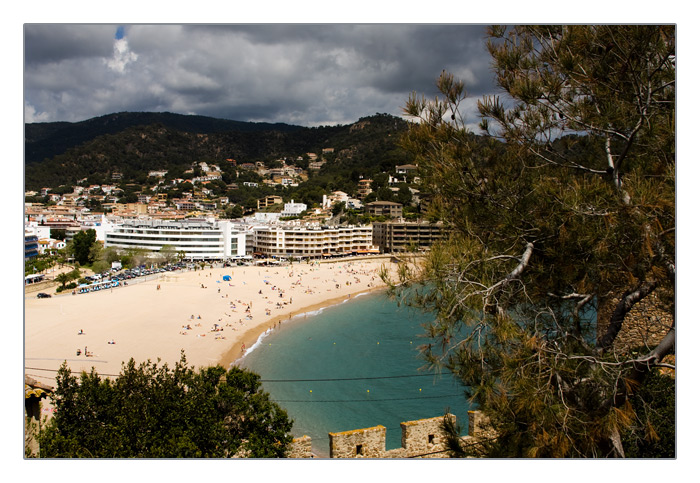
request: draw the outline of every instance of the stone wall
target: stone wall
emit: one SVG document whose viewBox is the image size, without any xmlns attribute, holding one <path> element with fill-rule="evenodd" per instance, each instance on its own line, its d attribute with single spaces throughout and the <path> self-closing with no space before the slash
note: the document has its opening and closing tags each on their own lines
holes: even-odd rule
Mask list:
<svg viewBox="0 0 700 483">
<path fill-rule="evenodd" d="M 52 294 L 54 293 L 56 288 L 59 286 L 58 282 L 51 280 L 44 280 L 44 281 L 36 283 L 24 285 L 24 290 L 25 294 L 33 294 L 39 292 L 46 292 Z"/>
<path fill-rule="evenodd" d="M 406 453 L 406 456 L 433 453 L 436 451 L 444 451 L 445 448 L 442 433 L 440 426 L 442 424 L 444 417 L 436 417 L 434 418 L 426 419 L 401 423 L 402 435 L 401 444 Z M 456 418 L 453 414 L 448 416 L 456 423 Z"/>
<path fill-rule="evenodd" d="M 621 330 L 616 339 L 613 346 L 616 351 L 623 352 L 642 347 L 652 349 L 662 340 L 672 325 L 673 321 L 673 314 L 664 305 L 655 292 L 636 304 L 625 317 Z M 612 313 L 619 299 L 614 299 L 599 309 L 598 326 L 598 337 L 602 337 L 606 330 Z"/>
<path fill-rule="evenodd" d="M 386 450 L 386 428 L 380 425 L 374 427 L 341 432 L 337 433 L 329 433 L 330 458 L 382 458 Z"/>
<path fill-rule="evenodd" d="M 440 426 L 445 416 L 431 418 L 401 423 L 402 436 L 400 448 L 386 450 L 386 427 L 380 426 L 336 433 L 329 433 L 330 458 L 449 458 Z M 479 411 L 469 411 L 469 435 L 463 438 L 467 443 L 471 440 L 476 441 L 489 431 L 488 421 Z M 455 421 L 457 417 L 449 413 L 448 417 Z"/>
<path fill-rule="evenodd" d="M 312 447 L 312 439 L 308 436 L 304 435 L 304 436 L 294 439 L 287 453 L 287 458 L 301 459 L 304 458 L 313 458 Z"/>
</svg>

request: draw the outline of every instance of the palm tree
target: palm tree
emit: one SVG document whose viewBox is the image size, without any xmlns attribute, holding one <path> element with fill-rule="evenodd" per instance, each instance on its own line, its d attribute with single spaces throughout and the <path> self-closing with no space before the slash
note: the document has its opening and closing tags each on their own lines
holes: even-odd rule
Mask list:
<svg viewBox="0 0 700 483">
<path fill-rule="evenodd" d="M 67 273 L 64 272 L 59 274 L 54 278 L 57 282 L 61 283 L 61 289 L 65 288 L 66 283 L 70 281 L 71 280 L 71 276 Z"/>
</svg>

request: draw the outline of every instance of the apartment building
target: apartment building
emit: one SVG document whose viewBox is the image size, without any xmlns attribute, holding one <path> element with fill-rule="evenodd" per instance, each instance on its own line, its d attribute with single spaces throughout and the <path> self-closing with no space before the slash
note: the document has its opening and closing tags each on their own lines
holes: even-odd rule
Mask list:
<svg viewBox="0 0 700 483">
<path fill-rule="evenodd" d="M 274 195 L 269 195 L 269 196 L 257 200 L 257 206 L 258 210 L 277 204 L 282 204 L 284 199 L 280 196 Z"/>
<path fill-rule="evenodd" d="M 33 233 L 25 231 L 24 238 L 24 259 L 27 260 L 35 257 L 39 255 L 39 240 L 37 235 Z"/>
<path fill-rule="evenodd" d="M 174 199 L 173 201 L 175 205 L 176 209 L 184 211 L 192 211 L 196 209 L 197 207 L 195 202 L 191 200 L 179 199 Z"/>
<path fill-rule="evenodd" d="M 403 212 L 403 205 L 399 203 L 387 201 L 376 201 L 365 204 L 365 209 L 370 215 L 377 216 L 384 216 L 392 218 L 398 218 L 402 216 Z"/>
<path fill-rule="evenodd" d="M 371 185 L 373 181 L 372 179 L 360 179 L 358 182 L 358 195 L 361 199 L 365 197 L 373 191 L 371 187 Z"/>
<path fill-rule="evenodd" d="M 358 253 L 365 253 L 373 251 L 372 240 L 372 226 L 367 225 L 363 226 L 325 227 L 260 226 L 254 229 L 255 237 L 254 245 L 257 253 L 267 256 L 282 257 L 321 258 L 319 257 Z"/>
<path fill-rule="evenodd" d="M 423 251 L 428 250 L 435 242 L 444 238 L 446 234 L 446 230 L 442 223 L 414 222 L 375 222 L 372 226 L 372 243 L 377 246 L 382 253 L 405 252 L 414 250 Z"/>
</svg>

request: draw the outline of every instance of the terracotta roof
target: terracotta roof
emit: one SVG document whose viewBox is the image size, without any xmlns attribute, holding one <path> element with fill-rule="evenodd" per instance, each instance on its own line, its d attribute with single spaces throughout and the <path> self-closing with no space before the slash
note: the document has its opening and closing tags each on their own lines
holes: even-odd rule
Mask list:
<svg viewBox="0 0 700 483">
<path fill-rule="evenodd" d="M 33 397 L 41 398 L 53 392 L 53 387 L 49 386 L 38 381 L 29 376 L 25 375 L 25 399 Z"/>
</svg>

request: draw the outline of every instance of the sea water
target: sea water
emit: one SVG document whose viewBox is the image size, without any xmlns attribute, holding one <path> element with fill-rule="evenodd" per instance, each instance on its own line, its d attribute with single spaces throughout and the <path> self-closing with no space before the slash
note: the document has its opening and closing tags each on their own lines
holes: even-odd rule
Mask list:
<svg viewBox="0 0 700 483">
<path fill-rule="evenodd" d="M 313 451 L 321 457 L 328 457 L 328 433 L 359 429 L 382 425 L 386 427 L 386 450 L 401 446 L 401 422 L 441 416 L 449 409 L 466 428 L 469 405 L 465 398 L 463 387 L 448 372 L 437 376 L 434 371 L 419 370 L 426 364 L 419 356 L 418 347 L 428 341 L 419 336 L 424 332 L 422 324 L 430 321 L 432 316 L 410 307 L 400 306 L 384 294 L 377 292 L 354 297 L 340 304 L 292 318 L 259 339 L 254 350 L 250 350 L 239 364 L 260 374 L 264 390 L 270 393 L 272 399 L 285 408 L 294 422 L 292 431 L 295 437 L 306 435 L 311 436 Z"/>
</svg>

